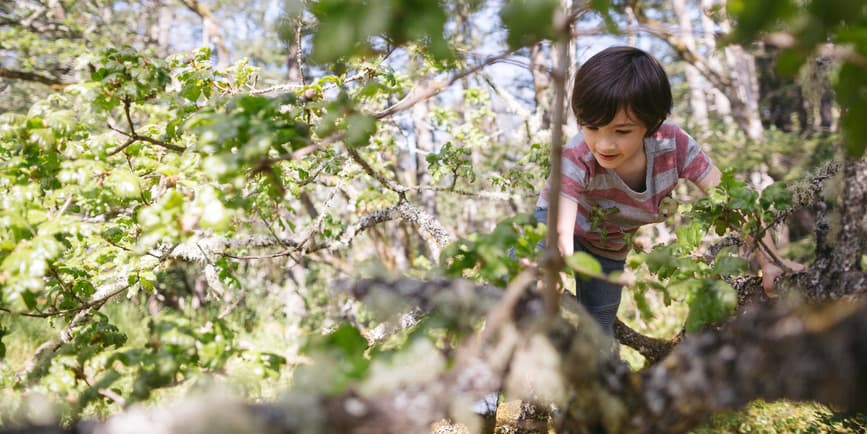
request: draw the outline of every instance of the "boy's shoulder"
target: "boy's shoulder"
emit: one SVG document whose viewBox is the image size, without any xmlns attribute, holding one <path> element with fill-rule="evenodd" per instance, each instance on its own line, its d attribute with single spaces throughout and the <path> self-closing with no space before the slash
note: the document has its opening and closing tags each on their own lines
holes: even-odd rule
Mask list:
<svg viewBox="0 0 867 434">
<path fill-rule="evenodd" d="M 588 164 L 595 160 L 588 146 L 584 140 L 583 134 L 580 131 L 575 135 L 564 145 L 563 154 L 565 158 L 579 164 Z"/>
</svg>

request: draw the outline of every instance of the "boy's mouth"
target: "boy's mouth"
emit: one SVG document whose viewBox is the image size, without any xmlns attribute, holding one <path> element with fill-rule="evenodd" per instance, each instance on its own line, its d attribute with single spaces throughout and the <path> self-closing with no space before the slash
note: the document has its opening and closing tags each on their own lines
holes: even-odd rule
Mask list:
<svg viewBox="0 0 867 434">
<path fill-rule="evenodd" d="M 619 155 L 620 154 L 605 155 L 607 154 L 597 154 L 598 157 L 604 160 L 609 161 L 616 159 Z"/>
</svg>

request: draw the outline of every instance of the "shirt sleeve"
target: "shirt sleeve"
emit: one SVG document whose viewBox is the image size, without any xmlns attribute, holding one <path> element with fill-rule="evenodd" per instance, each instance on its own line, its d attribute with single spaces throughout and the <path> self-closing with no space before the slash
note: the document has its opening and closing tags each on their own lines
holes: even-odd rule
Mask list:
<svg viewBox="0 0 867 434">
<path fill-rule="evenodd" d="M 702 150 L 700 145 L 689 135 L 681 129 L 677 127 L 675 134 L 678 176 L 689 180 L 693 182 L 697 182 L 701 180 L 710 173 L 713 166 L 712 159 Z"/>
<path fill-rule="evenodd" d="M 576 202 L 585 190 L 588 184 L 589 170 L 586 163 L 581 159 L 586 152 L 582 147 L 583 137 L 579 135 L 571 140 L 564 148 L 562 156 L 561 169 L 561 186 L 560 195 Z M 551 199 L 549 195 L 550 185 L 550 175 L 536 205 L 541 208 L 547 208 Z"/>
<path fill-rule="evenodd" d="M 561 172 L 561 195 L 577 203 L 578 199 L 586 189 L 587 185 L 588 169 L 581 157 L 580 146 L 572 146 L 564 149 L 562 157 Z"/>
</svg>

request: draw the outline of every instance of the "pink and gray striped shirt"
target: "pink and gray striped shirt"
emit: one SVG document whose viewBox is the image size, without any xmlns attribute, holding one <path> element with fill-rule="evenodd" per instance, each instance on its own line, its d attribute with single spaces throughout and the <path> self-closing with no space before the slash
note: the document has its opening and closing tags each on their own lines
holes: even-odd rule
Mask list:
<svg viewBox="0 0 867 434">
<path fill-rule="evenodd" d="M 647 156 L 646 187 L 644 192 L 635 192 L 613 171 L 599 166 L 580 132 L 565 145 L 563 153 L 561 195 L 577 203 L 578 209 L 574 231 L 575 237 L 590 251 L 613 259 L 624 259 L 628 254 L 627 236 L 635 233 L 640 226 L 665 220 L 659 214 L 659 204 L 676 186 L 681 177 L 697 183 L 710 172 L 713 164 L 696 141 L 675 124 L 665 122 L 656 133 L 644 139 L 644 149 Z M 548 186 L 540 194 L 537 207 L 548 208 Z"/>
</svg>

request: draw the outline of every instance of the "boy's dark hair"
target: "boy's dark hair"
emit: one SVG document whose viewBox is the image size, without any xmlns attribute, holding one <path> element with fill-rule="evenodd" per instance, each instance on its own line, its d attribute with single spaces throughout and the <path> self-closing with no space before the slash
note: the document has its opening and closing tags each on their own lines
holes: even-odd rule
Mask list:
<svg viewBox="0 0 867 434">
<path fill-rule="evenodd" d="M 672 110 L 672 95 L 667 75 L 657 60 L 642 50 L 626 46 L 609 47 L 593 56 L 579 68 L 575 75 L 571 102 L 573 111 L 580 125 L 591 126 L 602 126 L 610 123 L 620 108 L 625 109 L 648 127 L 647 136 L 655 133 Z"/>
</svg>

